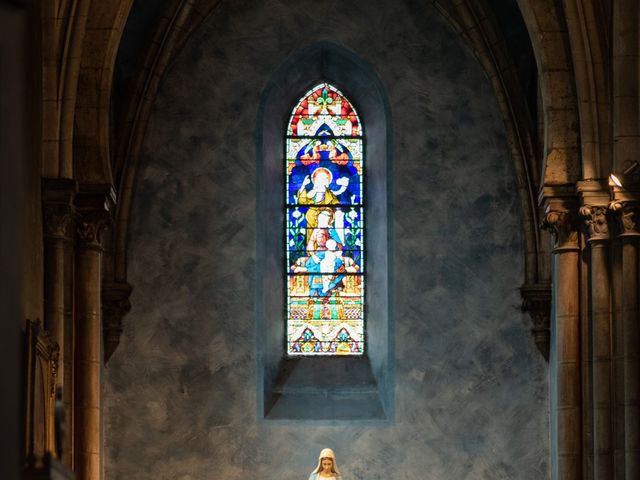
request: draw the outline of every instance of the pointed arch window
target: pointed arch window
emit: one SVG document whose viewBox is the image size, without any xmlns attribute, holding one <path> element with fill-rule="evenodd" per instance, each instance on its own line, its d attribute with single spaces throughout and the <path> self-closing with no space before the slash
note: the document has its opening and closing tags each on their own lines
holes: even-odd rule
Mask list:
<svg viewBox="0 0 640 480">
<path fill-rule="evenodd" d="M 394 417 L 394 354 L 392 250 L 392 113 L 385 88 L 373 68 L 352 52 L 332 43 L 320 42 L 293 53 L 276 70 L 265 87 L 257 112 L 256 267 L 256 316 L 257 406 L 258 418 L 270 421 L 392 421 Z"/>
<path fill-rule="evenodd" d="M 363 177 L 364 171 L 364 140 L 361 122 L 351 102 L 332 84 L 320 83 L 307 92 L 298 102 L 291 114 L 288 125 L 285 146 L 285 214 L 287 318 L 286 335 L 286 351 L 289 356 L 306 355 L 362 355 L 365 350 L 364 299 L 365 285 Z"/>
</svg>

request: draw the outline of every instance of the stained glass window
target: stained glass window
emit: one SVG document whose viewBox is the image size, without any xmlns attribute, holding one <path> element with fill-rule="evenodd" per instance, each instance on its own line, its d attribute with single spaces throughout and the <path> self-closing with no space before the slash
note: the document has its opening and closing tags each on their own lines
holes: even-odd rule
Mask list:
<svg viewBox="0 0 640 480">
<path fill-rule="evenodd" d="M 287 129 L 285 160 L 286 192 L 286 212 L 285 221 L 287 285 L 287 351 L 289 355 L 360 355 L 364 353 L 364 264 L 363 174 L 364 152 L 362 127 L 355 109 L 339 90 L 327 83 L 322 83 L 309 90 L 300 100 L 293 110 Z"/>
</svg>

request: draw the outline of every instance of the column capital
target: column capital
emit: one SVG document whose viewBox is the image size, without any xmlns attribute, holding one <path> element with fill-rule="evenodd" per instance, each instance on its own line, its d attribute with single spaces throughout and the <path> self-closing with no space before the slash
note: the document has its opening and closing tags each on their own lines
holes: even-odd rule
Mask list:
<svg viewBox="0 0 640 480">
<path fill-rule="evenodd" d="M 554 237 L 554 247 L 553 252 L 556 253 L 564 251 L 579 250 L 578 237 L 578 205 L 576 195 L 565 195 L 554 197 L 543 197 L 544 215 L 541 227 L 550 231 Z"/>
<path fill-rule="evenodd" d="M 70 241 L 73 237 L 73 218 L 75 213 L 74 204 L 74 199 L 77 192 L 77 182 L 71 179 L 51 178 L 43 178 L 42 183 L 43 223 L 45 239 L 58 239 L 66 241 Z"/>
<path fill-rule="evenodd" d="M 620 230 L 619 236 L 622 238 L 640 238 L 640 201 L 632 200 L 623 201 L 619 200 L 613 200 L 609 206 L 610 210 L 615 213 L 619 222 Z"/>
<path fill-rule="evenodd" d="M 109 226 L 112 219 L 112 215 L 115 205 L 115 193 L 111 185 L 105 185 L 81 184 L 76 199 L 76 209 L 77 213 L 76 228 L 76 232 L 80 247 L 86 248 L 102 250 L 104 237 L 104 232 Z"/>
<path fill-rule="evenodd" d="M 609 240 L 609 231 L 607 215 L 609 210 L 607 206 L 584 205 L 580 208 L 579 213 L 583 220 L 587 228 L 588 243 L 607 241 Z"/>
<path fill-rule="evenodd" d="M 121 334 L 123 330 L 122 321 L 124 316 L 130 311 L 131 307 L 129 299 L 132 289 L 131 285 L 125 282 L 112 282 L 103 284 L 102 289 L 103 330 L 104 352 L 104 360 L 105 365 L 119 344 Z"/>
<path fill-rule="evenodd" d="M 607 215 L 609 210 L 610 194 L 606 179 L 589 179 L 577 182 L 576 189 L 580 197 L 581 207 L 579 210 L 579 215 L 583 220 L 586 227 L 587 239 L 588 243 L 601 242 L 609 240 L 609 228 Z"/>
</svg>

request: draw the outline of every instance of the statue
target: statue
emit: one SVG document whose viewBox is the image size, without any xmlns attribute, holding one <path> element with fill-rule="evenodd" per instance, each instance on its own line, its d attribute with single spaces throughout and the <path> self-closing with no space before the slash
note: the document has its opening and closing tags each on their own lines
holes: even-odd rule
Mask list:
<svg viewBox="0 0 640 480">
<path fill-rule="evenodd" d="M 325 448 L 320 453 L 317 467 L 313 471 L 308 480 L 318 480 L 328 478 L 336 480 L 341 480 L 341 475 L 336 464 L 334 451 L 329 448 Z"/>
</svg>

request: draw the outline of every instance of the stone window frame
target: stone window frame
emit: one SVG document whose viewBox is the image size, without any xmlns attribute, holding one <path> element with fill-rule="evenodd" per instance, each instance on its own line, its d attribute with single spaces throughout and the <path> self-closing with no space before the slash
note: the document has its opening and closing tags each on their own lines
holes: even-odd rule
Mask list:
<svg viewBox="0 0 640 480">
<path fill-rule="evenodd" d="M 392 139 L 391 110 L 384 86 L 372 67 L 354 53 L 331 42 L 320 42 L 291 54 L 274 73 L 263 91 L 257 114 L 256 137 L 257 146 L 256 327 L 257 391 L 257 419 L 269 422 L 311 421 L 329 423 L 345 421 L 390 422 L 394 417 L 394 342 L 392 310 L 392 225 L 391 221 L 392 175 Z M 367 303 L 365 307 L 366 348 L 364 356 L 330 357 L 290 357 L 286 355 L 284 237 L 282 233 L 284 205 L 284 177 L 282 165 L 287 123 L 292 109 L 304 92 L 322 81 L 336 86 L 353 104 L 364 126 L 366 202 L 365 206 L 367 263 Z"/>
</svg>

